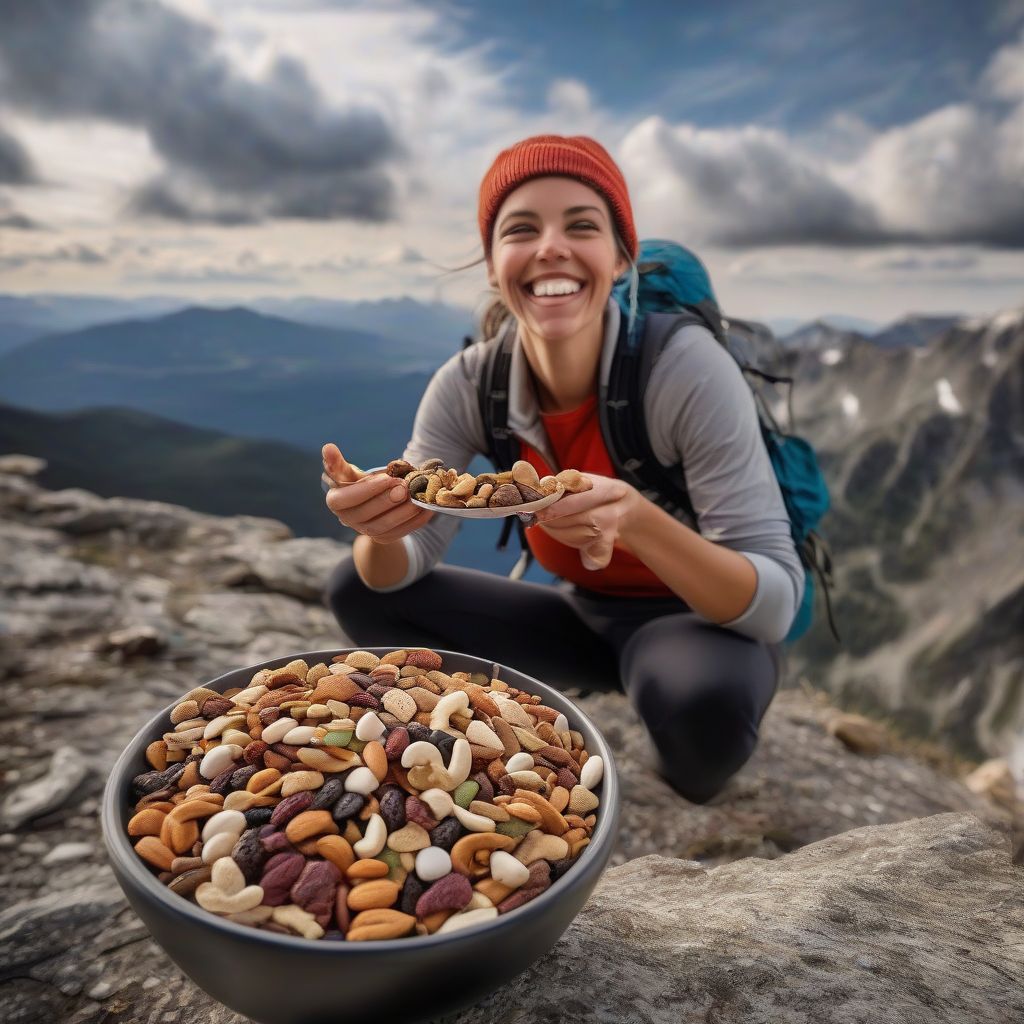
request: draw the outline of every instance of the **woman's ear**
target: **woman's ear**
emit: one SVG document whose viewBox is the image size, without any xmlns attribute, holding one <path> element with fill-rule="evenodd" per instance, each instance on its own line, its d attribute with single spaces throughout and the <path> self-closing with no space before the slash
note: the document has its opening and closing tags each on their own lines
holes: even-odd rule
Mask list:
<svg viewBox="0 0 1024 1024">
<path fill-rule="evenodd" d="M 498 288 L 497 279 L 494 270 L 492 258 L 486 257 L 487 280 L 490 287 L 497 289 Z"/>
</svg>

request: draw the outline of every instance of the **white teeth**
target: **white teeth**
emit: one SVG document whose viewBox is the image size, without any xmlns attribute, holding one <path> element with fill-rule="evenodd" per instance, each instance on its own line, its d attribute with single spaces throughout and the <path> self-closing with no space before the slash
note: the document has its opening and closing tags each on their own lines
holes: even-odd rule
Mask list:
<svg viewBox="0 0 1024 1024">
<path fill-rule="evenodd" d="M 532 291 L 535 296 L 552 296 L 573 294 L 581 290 L 582 284 L 568 279 L 549 279 L 541 281 L 533 282 Z"/>
</svg>

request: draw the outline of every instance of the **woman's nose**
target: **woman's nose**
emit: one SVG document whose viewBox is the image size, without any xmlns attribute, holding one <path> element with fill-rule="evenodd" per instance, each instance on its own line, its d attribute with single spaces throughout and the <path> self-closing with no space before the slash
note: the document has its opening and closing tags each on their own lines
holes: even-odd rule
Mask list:
<svg viewBox="0 0 1024 1024">
<path fill-rule="evenodd" d="M 564 259 L 569 257 L 568 247 L 564 236 L 557 232 L 549 232 L 542 235 L 538 246 L 537 255 L 538 259 Z"/>
</svg>

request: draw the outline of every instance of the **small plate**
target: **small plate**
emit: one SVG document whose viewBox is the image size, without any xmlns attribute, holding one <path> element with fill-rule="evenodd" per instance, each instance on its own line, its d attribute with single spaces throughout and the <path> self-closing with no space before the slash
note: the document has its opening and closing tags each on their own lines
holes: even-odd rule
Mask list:
<svg viewBox="0 0 1024 1024">
<path fill-rule="evenodd" d="M 565 487 L 559 483 L 559 490 L 538 500 L 518 505 L 495 508 L 453 508 L 440 506 L 422 501 L 416 498 L 410 498 L 413 504 L 430 511 L 470 519 L 492 519 L 503 518 L 513 515 L 527 515 L 538 511 L 554 503 L 565 493 Z"/>
</svg>

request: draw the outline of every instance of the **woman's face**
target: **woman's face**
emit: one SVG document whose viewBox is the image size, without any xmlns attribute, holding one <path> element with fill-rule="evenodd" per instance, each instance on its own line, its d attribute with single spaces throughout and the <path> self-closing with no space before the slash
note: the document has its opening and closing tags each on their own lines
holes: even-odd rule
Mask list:
<svg viewBox="0 0 1024 1024">
<path fill-rule="evenodd" d="M 617 250 L 610 213 L 604 197 L 585 184 L 569 178 L 550 176 L 530 180 L 505 197 L 494 223 L 491 254 L 487 261 L 489 283 L 498 289 L 506 306 L 532 336 L 552 342 L 573 338 L 589 328 L 601 330 L 602 318 L 613 281 L 625 270 L 627 263 Z"/>
</svg>

